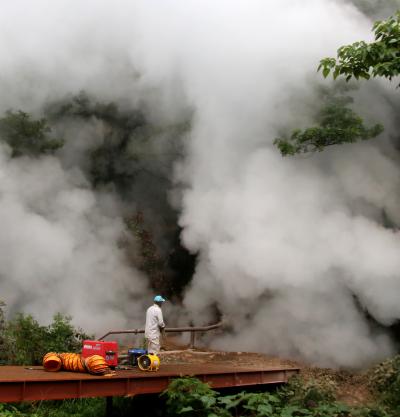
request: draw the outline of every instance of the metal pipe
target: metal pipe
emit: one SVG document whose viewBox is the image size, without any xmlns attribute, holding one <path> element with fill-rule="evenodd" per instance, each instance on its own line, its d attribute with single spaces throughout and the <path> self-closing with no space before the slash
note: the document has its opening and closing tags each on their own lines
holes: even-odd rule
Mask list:
<svg viewBox="0 0 400 417">
<path fill-rule="evenodd" d="M 195 334 L 195 332 L 206 332 L 210 330 L 216 329 L 222 326 L 224 322 L 220 322 L 206 326 L 197 326 L 183 327 L 169 328 L 165 328 L 164 331 L 169 333 L 172 332 L 178 333 L 185 332 L 191 332 L 191 336 Z M 110 331 L 97 340 L 102 340 L 108 336 L 112 334 L 137 334 L 144 333 L 145 329 L 132 329 L 128 330 L 116 330 Z M 193 338 L 193 344 L 194 342 L 194 336 Z"/>
</svg>

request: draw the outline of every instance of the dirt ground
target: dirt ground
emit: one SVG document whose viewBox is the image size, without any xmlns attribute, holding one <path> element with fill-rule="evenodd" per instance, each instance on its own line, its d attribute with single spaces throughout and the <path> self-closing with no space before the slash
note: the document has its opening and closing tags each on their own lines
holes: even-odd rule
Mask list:
<svg viewBox="0 0 400 417">
<path fill-rule="evenodd" d="M 286 368 L 293 367 L 300 368 L 300 376 L 307 382 L 315 382 L 324 386 L 329 385 L 334 391 L 337 400 L 351 406 L 367 405 L 373 402 L 373 395 L 368 388 L 366 377 L 362 372 L 355 372 L 325 368 L 314 367 L 309 365 L 285 358 L 250 352 L 233 352 L 215 351 L 203 348 L 189 349 L 189 346 L 181 343 L 176 339 L 169 337 L 164 341 L 162 351 L 159 356 L 162 363 L 171 364 L 183 364 L 187 363 L 204 364 L 210 363 L 217 364 L 225 364 L 230 366 L 253 367 L 269 367 Z"/>
<path fill-rule="evenodd" d="M 174 350 L 170 351 L 164 351 L 159 354 L 160 358 L 163 363 L 205 363 L 217 363 L 235 366 L 235 365 L 245 367 L 258 367 L 262 366 L 279 368 L 284 367 L 299 367 L 298 363 L 280 358 L 265 355 L 257 353 L 239 352 L 206 351 L 203 350 Z"/>
<path fill-rule="evenodd" d="M 344 370 L 338 370 L 327 368 L 323 368 L 304 366 L 301 369 L 300 374 L 304 380 L 322 381 L 324 384 L 331 383 L 335 392 L 336 400 L 351 406 L 356 406 L 372 404 L 374 400 L 374 396 L 368 387 L 368 379 L 365 372 L 348 371 Z"/>
<path fill-rule="evenodd" d="M 161 351 L 160 358 L 162 363 L 222 363 L 233 366 L 256 367 L 264 366 L 273 367 L 296 367 L 300 368 L 300 376 L 306 381 L 315 381 L 324 385 L 329 384 L 334 389 L 337 400 L 352 406 L 365 405 L 371 403 L 373 396 L 369 390 L 365 376 L 361 373 L 325 368 L 314 367 L 288 359 L 270 356 L 258 353 L 240 352 L 226 352 L 198 349 L 193 350 L 181 347 L 173 343 L 166 347 L 173 350 Z"/>
</svg>

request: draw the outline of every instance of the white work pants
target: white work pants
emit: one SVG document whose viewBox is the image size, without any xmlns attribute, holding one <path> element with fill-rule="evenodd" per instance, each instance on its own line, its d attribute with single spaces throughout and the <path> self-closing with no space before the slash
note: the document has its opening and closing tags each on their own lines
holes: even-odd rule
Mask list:
<svg viewBox="0 0 400 417">
<path fill-rule="evenodd" d="M 149 354 L 153 354 L 158 355 L 160 351 L 160 337 L 155 337 L 151 338 L 147 338 L 147 350 Z"/>
</svg>

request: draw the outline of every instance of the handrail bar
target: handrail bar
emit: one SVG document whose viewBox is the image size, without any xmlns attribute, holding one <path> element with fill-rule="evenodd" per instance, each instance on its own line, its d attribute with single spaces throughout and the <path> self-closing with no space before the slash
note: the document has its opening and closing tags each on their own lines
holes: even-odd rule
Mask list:
<svg viewBox="0 0 400 417">
<path fill-rule="evenodd" d="M 219 328 L 223 325 L 222 321 L 211 325 L 205 326 L 199 326 L 179 327 L 175 327 L 165 328 L 164 331 L 170 333 L 174 332 L 176 333 L 187 332 L 191 332 L 191 340 L 190 345 L 192 349 L 194 347 L 195 333 L 198 332 L 207 332 L 207 331 Z M 114 334 L 138 334 L 146 332 L 144 329 L 130 329 L 126 330 L 114 330 L 110 331 L 97 340 L 102 340 L 108 336 Z"/>
</svg>

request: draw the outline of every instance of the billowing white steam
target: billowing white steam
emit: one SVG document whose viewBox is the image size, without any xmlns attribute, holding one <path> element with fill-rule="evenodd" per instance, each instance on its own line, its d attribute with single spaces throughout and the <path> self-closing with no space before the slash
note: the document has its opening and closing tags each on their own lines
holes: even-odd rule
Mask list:
<svg viewBox="0 0 400 417">
<path fill-rule="evenodd" d="M 2 220 L 2 228 L 0 236 L 0 262 L 1 296 L 13 310 L 31 312 L 42 321 L 47 321 L 57 311 L 74 314 L 75 322 L 86 329 L 103 332 L 116 324 L 127 325 L 129 319 L 140 319 L 143 296 L 147 295 L 145 279 L 138 272 L 128 268 L 123 251 L 117 248 L 116 243 L 123 236 L 123 225 L 121 220 L 113 215 L 118 212 L 111 195 L 96 195 L 88 187 L 87 183 L 79 172 L 65 172 L 55 157 L 43 157 L 39 161 L 27 158 L 11 159 L 3 146 L 0 150 L 0 216 Z"/>
<path fill-rule="evenodd" d="M 184 301 L 188 314 L 202 322 L 210 318 L 215 303 L 233 325 L 233 332 L 215 341 L 216 347 L 260 351 L 299 356 L 318 363 L 355 366 L 390 353 L 392 347 L 389 338 L 366 321 L 363 308 L 378 322 L 388 325 L 400 317 L 400 304 L 396 301 L 400 292 L 400 240 L 397 233 L 381 226 L 382 208 L 393 221 L 400 221 L 399 174 L 396 152 L 385 139 L 332 149 L 311 157 L 282 158 L 272 143 L 282 127 L 308 125 L 315 84 L 322 77 L 314 71 L 320 58 L 334 54 L 338 46 L 359 39 L 370 39 L 371 22 L 347 2 L 330 0 L 156 1 L 23 1 L 9 3 L 0 17 L 2 67 L 0 108 L 20 107 L 37 112 L 45 101 L 84 89 L 100 98 L 118 100 L 128 107 L 144 101 L 154 117 L 177 118 L 187 105 L 195 111 L 185 162 L 176 167 L 177 188 L 183 188 L 180 224 L 184 227 L 183 242 L 191 250 L 199 253 L 200 262 Z M 0 239 L 1 261 L 0 291 L 11 305 L 15 302 L 33 312 L 42 312 L 44 298 L 52 311 L 62 306 L 85 325 L 86 307 L 92 312 L 107 310 L 111 322 L 119 310 L 138 317 L 126 288 L 145 297 L 146 291 L 141 276 L 131 276 L 113 243 L 122 231 L 121 221 L 103 212 L 98 196 L 86 188 L 79 174 L 63 170 L 55 159 L 10 161 L 2 151 L 0 184 L 2 223 L 6 225 Z M 386 87 L 378 87 L 373 103 L 360 106 L 373 114 L 375 102 L 378 114 L 384 113 L 389 133 L 393 122 L 390 107 L 379 96 Z"/>
</svg>

